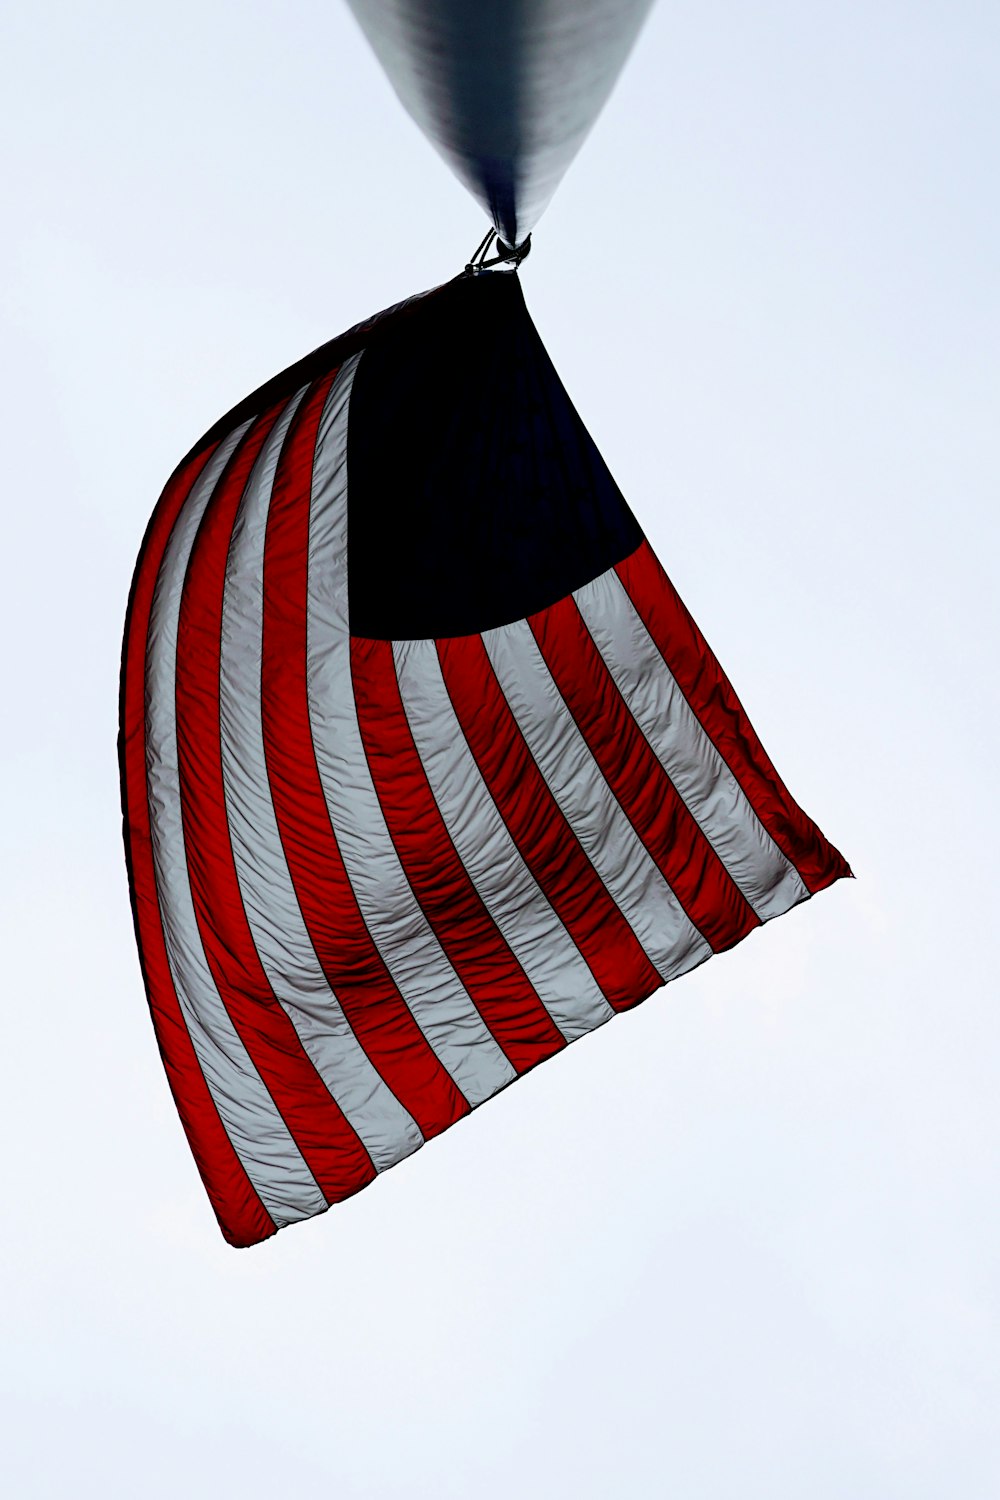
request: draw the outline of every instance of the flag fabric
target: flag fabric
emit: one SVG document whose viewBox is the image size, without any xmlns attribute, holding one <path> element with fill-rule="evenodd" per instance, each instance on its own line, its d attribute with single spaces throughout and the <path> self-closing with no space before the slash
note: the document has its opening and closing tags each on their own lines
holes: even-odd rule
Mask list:
<svg viewBox="0 0 1000 1500">
<path fill-rule="evenodd" d="M 514 273 L 464 276 L 328 344 L 251 396 L 206 435 L 171 478 L 150 521 L 134 577 L 123 653 L 121 751 L 125 837 L 138 943 L 158 1043 L 184 1129 L 226 1239 L 247 1246 L 352 1194 L 540 1062 L 842 876 L 849 867 L 786 792 L 719 665 L 667 578 L 570 402 L 529 319 Z"/>
</svg>

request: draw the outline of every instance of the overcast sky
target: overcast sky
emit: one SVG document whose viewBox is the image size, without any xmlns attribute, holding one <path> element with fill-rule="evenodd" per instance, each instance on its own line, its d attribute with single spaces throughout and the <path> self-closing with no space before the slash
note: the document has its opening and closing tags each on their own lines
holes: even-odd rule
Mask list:
<svg viewBox="0 0 1000 1500">
<path fill-rule="evenodd" d="M 403 113 L 340 0 L 176 0 L 168 6 L 43 1 L 4 8 L 0 367 L 6 488 L 0 570 L 3 995 L 0 1283 L 0 1446 L 4 1492 L 21 1498 L 333 1495 L 339 1500 L 661 1497 L 699 1500 L 993 1500 L 1000 1491 L 997 910 L 996 683 L 1000 365 L 999 10 L 994 0 L 660 0 L 613 98 L 536 232 L 522 283 L 548 350 L 624 492 L 740 693 L 782 776 L 857 873 L 561 1055 L 345 1205 L 243 1253 L 222 1242 L 169 1097 L 141 988 L 121 848 L 116 739 L 119 642 L 132 567 L 147 518 L 173 464 L 225 409 L 275 371 L 367 314 L 456 272 L 485 230 L 480 213 Z"/>
</svg>

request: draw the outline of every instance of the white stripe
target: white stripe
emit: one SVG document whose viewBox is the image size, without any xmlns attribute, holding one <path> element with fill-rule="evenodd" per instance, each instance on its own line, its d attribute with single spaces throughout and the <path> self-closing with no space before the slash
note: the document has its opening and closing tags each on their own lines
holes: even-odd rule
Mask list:
<svg viewBox="0 0 1000 1500">
<path fill-rule="evenodd" d="M 574 593 L 583 618 L 628 707 L 668 776 L 743 895 L 763 921 L 782 913 L 809 894 L 794 867 L 771 840 L 731 771 L 712 743 L 666 665 L 613 569 Z"/>
<path fill-rule="evenodd" d="M 360 355 L 346 362 L 332 389 L 320 425 L 314 471 L 309 547 L 308 679 L 311 729 L 324 796 L 346 869 L 367 926 L 399 990 L 434 1052 L 473 1107 L 514 1079 L 513 1068 L 489 1032 L 440 945 L 410 887 L 388 831 L 370 773 L 360 733 L 351 677 L 347 561 L 347 432 L 350 391 Z"/>
<path fill-rule="evenodd" d="M 199 1063 L 228 1136 L 266 1210 L 278 1227 L 325 1210 L 326 1202 L 238 1035 L 211 975 L 198 928 L 185 853 L 178 764 L 175 692 L 178 622 L 182 589 L 193 542 L 206 507 L 228 459 L 250 426 L 246 423 L 229 437 L 209 463 L 178 516 L 165 551 L 154 590 L 147 646 L 145 691 L 147 779 L 155 879 L 170 970 L 177 996 Z"/>
<path fill-rule="evenodd" d="M 227 818 L 243 903 L 255 945 L 270 986 L 291 1021 L 311 1061 L 381 1172 L 418 1148 L 424 1140 L 416 1124 L 378 1074 L 354 1034 L 322 970 L 306 928 L 283 851 L 270 790 L 264 747 L 261 698 L 264 548 L 268 513 L 280 450 L 299 400 L 297 396 L 289 405 L 260 454 L 241 504 L 230 543 L 223 608 L 220 689 L 222 756 Z"/>
<path fill-rule="evenodd" d="M 486 632 L 482 637 L 502 689 L 539 770 L 602 881 L 630 925 L 654 967 L 666 981 L 702 962 L 712 950 L 688 917 L 612 793 L 551 676 L 526 620 Z"/>
<path fill-rule="evenodd" d="M 431 790 L 466 872 L 561 1034 L 570 1041 L 602 1024 L 614 1014 L 583 957 L 532 876 L 495 805 L 462 730 L 445 686 L 434 641 L 420 640 L 393 643 L 394 660 L 404 708 Z"/>
</svg>

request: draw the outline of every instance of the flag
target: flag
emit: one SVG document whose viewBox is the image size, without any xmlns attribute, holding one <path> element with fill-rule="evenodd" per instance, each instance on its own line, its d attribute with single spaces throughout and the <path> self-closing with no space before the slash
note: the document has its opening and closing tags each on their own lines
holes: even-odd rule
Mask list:
<svg viewBox="0 0 1000 1500">
<path fill-rule="evenodd" d="M 318 350 L 233 409 L 177 468 L 153 513 L 134 577 L 123 651 L 121 749 L 125 839 L 139 952 L 158 1043 L 184 1129 L 226 1239 L 245 1246 L 348 1197 L 539 1063 L 850 871 L 788 794 L 709 647 L 674 590 L 558 379 L 525 308 L 516 274 L 468 275 L 386 313 Z"/>
</svg>

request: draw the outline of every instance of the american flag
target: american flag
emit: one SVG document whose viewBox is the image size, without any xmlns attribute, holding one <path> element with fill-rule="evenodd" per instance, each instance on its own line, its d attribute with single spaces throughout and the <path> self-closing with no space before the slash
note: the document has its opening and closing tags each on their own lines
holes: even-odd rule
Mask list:
<svg viewBox="0 0 1000 1500">
<path fill-rule="evenodd" d="M 785 790 L 714 656 L 668 580 L 565 394 L 526 313 L 515 274 L 464 277 L 325 346 L 241 404 L 206 436 L 172 476 L 150 521 L 133 582 L 123 654 L 121 752 L 125 837 L 138 943 L 156 1034 L 180 1117 L 225 1238 L 246 1246 L 348 1197 L 538 1063 L 850 871 Z"/>
</svg>

